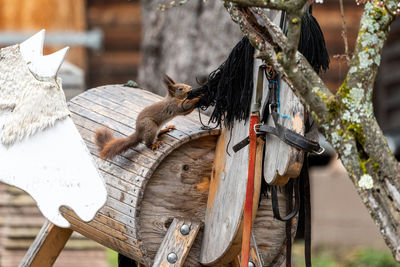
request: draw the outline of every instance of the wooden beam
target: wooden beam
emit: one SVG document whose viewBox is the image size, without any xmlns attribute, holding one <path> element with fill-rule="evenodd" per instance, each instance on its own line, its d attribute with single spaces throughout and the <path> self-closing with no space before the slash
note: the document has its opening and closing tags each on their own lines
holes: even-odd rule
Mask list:
<svg viewBox="0 0 400 267">
<path fill-rule="evenodd" d="M 52 267 L 61 251 L 70 237 L 73 231 L 70 229 L 61 228 L 53 224 L 48 221 L 46 221 L 32 244 L 25 255 L 23 259 L 19 265 L 19 267 Z"/>
<path fill-rule="evenodd" d="M 255 267 L 261 267 L 263 266 L 262 262 L 262 258 L 259 251 L 254 235 L 253 231 L 251 234 L 250 255 L 249 256 L 251 262 L 253 262 Z"/>
<path fill-rule="evenodd" d="M 189 220 L 179 219 L 175 218 L 171 224 L 162 242 L 154 260 L 153 267 L 163 266 L 161 267 L 175 266 L 173 267 L 183 266 L 184 263 L 187 256 L 200 228 L 201 222 L 193 222 Z M 175 254 L 176 261 L 168 262 L 168 255 L 173 253 Z M 182 228 L 182 225 L 184 228 L 186 224 L 186 229 Z M 187 232 L 183 231 L 187 229 Z"/>
</svg>

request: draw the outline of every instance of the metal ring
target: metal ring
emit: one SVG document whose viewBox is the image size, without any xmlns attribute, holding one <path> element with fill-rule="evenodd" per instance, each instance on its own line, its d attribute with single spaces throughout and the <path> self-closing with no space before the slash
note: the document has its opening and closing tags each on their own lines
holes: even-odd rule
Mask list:
<svg viewBox="0 0 400 267">
<path fill-rule="evenodd" d="M 320 147 L 317 151 L 313 151 L 315 154 L 320 155 L 324 153 L 325 152 L 325 148 L 321 146 Z"/>
</svg>

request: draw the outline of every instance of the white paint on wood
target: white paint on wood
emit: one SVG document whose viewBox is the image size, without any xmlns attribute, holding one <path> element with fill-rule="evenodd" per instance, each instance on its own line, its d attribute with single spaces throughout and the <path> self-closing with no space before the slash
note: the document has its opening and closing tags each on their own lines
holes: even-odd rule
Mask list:
<svg viewBox="0 0 400 267">
<path fill-rule="evenodd" d="M 42 56 L 44 32 L 43 30 L 20 45 L 11 46 L 0 51 L 0 98 L 4 97 L 0 102 L 0 134 L 2 142 L 0 144 L 0 181 L 16 186 L 30 194 L 37 203 L 43 215 L 56 225 L 62 227 L 70 227 L 69 222 L 58 212 L 61 206 L 71 207 L 82 220 L 87 221 L 91 220 L 99 209 L 104 205 L 107 195 L 104 182 L 87 148 L 70 117 L 61 86 L 61 81 L 56 76 L 59 68 L 63 61 L 68 48 L 63 49 L 49 56 Z M 47 79 L 42 81 L 38 77 Z"/>
<path fill-rule="evenodd" d="M 83 141 L 71 119 L 69 117 L 61 121 L 57 121 L 54 127 L 46 129 L 9 147 L 0 144 L 0 180 L 11 185 L 21 188 L 33 197 L 44 216 L 57 226 L 64 227 L 69 227 L 69 223 L 63 217 L 59 211 L 59 207 L 64 205 L 73 209 L 80 218 L 85 221 L 91 220 L 99 209 L 104 205 L 107 195 L 104 183 Z M 4 116 L 0 116 L 0 130 L 4 122 Z"/>
<path fill-rule="evenodd" d="M 22 56 L 26 62 L 32 62 L 36 57 L 43 56 L 43 47 L 45 36 L 45 31 L 43 28 L 42 30 L 20 44 L 20 48 Z"/>
<path fill-rule="evenodd" d="M 20 44 L 20 52 L 28 67 L 34 76 L 38 79 L 55 78 L 57 74 L 59 69 L 62 64 L 69 49 L 69 47 L 66 47 L 54 53 L 49 55 L 43 56 L 43 46 L 45 34 L 45 30 L 44 29 L 39 32 L 27 40 Z"/>
</svg>

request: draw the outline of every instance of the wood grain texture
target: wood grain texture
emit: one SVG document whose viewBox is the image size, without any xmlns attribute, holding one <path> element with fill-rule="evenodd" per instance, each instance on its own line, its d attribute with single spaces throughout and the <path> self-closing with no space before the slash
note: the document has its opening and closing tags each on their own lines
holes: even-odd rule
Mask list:
<svg viewBox="0 0 400 267">
<path fill-rule="evenodd" d="M 265 144 L 264 173 L 264 177 L 267 183 L 275 185 L 283 185 L 287 183 L 288 179 L 297 177 L 300 173 L 303 162 L 303 151 L 287 144 L 272 134 L 267 134 L 265 140 L 266 144 Z M 283 116 L 279 116 L 278 123 L 289 129 L 294 131 L 302 135 L 305 133 L 304 114 L 304 108 L 300 101 L 287 84 L 280 80 L 279 89 L 280 114 Z M 280 22 L 280 11 L 265 11 L 277 26 Z M 260 60 L 255 60 L 254 68 L 254 73 L 256 74 L 258 70 L 258 66 L 262 63 Z M 271 115 L 269 115 L 267 122 L 268 125 L 275 126 Z M 264 77 L 265 84 L 264 88 L 268 88 L 267 86 L 268 82 L 265 76 Z M 263 100 L 265 102 L 267 98 L 265 94 Z M 282 117 L 284 116 L 289 116 L 290 118 Z"/>
<path fill-rule="evenodd" d="M 214 154 L 216 139 L 215 135 L 210 137 L 198 139 L 197 141 L 188 143 L 177 149 L 166 158 L 163 161 L 153 174 L 146 187 L 141 205 L 141 211 L 138 219 L 141 228 L 140 232 L 148 254 L 150 258 L 154 258 L 159 247 L 168 229 L 169 225 L 175 217 L 190 218 L 191 220 L 204 221 L 208 192 L 208 187 L 214 158 Z M 201 266 L 198 262 L 202 237 L 202 231 L 201 231 L 188 255 L 184 266 Z"/>
<path fill-rule="evenodd" d="M 62 249 L 63 249 L 65 245 L 72 233 L 72 230 L 58 227 L 54 225 L 48 221 L 46 221 L 33 243 L 30 247 L 28 251 L 19 265 L 19 267 L 49 267 L 53 266 L 53 265 Z"/>
<path fill-rule="evenodd" d="M 173 266 L 178 267 L 183 266 L 187 256 L 199 231 L 201 224 L 200 222 L 193 222 L 192 220 L 184 219 L 178 219 L 174 218 L 159 248 L 154 260 L 153 267 L 171 267 Z M 177 257 L 177 261 L 170 263 L 167 258 L 170 253 L 175 253 Z M 182 234 L 180 230 L 183 225 L 186 225 L 190 227 L 190 231 L 186 234 Z"/>
<path fill-rule="evenodd" d="M 202 248 L 200 259 L 201 263 L 207 265 L 226 264 L 233 261 L 236 256 L 240 251 L 242 230 L 242 218 L 246 189 L 248 161 L 248 147 L 246 147 L 236 153 L 232 152 L 232 146 L 239 142 L 248 135 L 248 123 L 236 122 L 231 134 L 227 129 L 223 130 L 217 144 L 214 164 L 207 207 Z M 255 187 L 253 203 L 253 217 L 256 217 L 260 190 L 263 143 L 259 138 L 257 146 L 257 154 L 255 180 Z M 230 151 L 230 155 L 226 154 L 226 150 Z"/>
<path fill-rule="evenodd" d="M 160 97 L 140 89 L 134 89 L 117 85 L 111 85 L 92 89 L 72 99 L 69 103 L 72 118 L 99 168 L 105 180 L 108 193 L 108 198 L 105 205 L 91 222 L 87 223 L 80 220 L 74 212 L 64 207 L 61 210 L 75 231 L 105 246 L 113 249 L 146 265 L 151 267 L 155 255 L 161 243 L 171 219 L 177 216 L 203 221 L 208 192 L 208 188 L 217 136 L 220 130 L 201 130 L 197 116 L 178 117 L 170 122 L 178 129 L 162 136 L 161 140 L 165 142 L 159 150 L 152 151 L 142 144 L 111 160 L 104 161 L 99 158 L 93 137 L 96 129 L 102 127 L 108 127 L 116 137 L 122 137 L 131 134 L 135 129 L 135 121 L 138 114 L 144 107 L 160 100 Z M 186 262 L 198 262 L 195 258 L 196 253 L 192 254 L 193 248 L 188 256 Z M 200 243 L 194 245 L 199 255 Z"/>
<path fill-rule="evenodd" d="M 201 222 L 205 222 L 207 205 L 212 206 L 219 202 L 222 208 L 233 203 L 240 185 L 236 184 L 225 200 L 217 200 L 216 191 L 225 182 L 231 179 L 220 177 L 223 172 L 237 173 L 241 171 L 247 172 L 246 166 L 242 163 L 229 169 L 219 163 L 224 162 L 225 156 L 229 162 L 229 156 L 225 154 L 225 145 L 229 139 L 229 132 L 221 137 L 216 151 L 218 130 L 202 130 L 196 114 L 177 118 L 172 122 L 178 129 L 161 137 L 165 143 L 158 151 L 151 151 L 142 144 L 111 160 L 100 160 L 93 138 L 94 133 L 97 128 L 106 126 L 118 137 L 126 136 L 134 132 L 136 115 L 146 106 L 161 99 L 160 97 L 146 91 L 113 85 L 96 88 L 88 91 L 71 100 L 69 104 L 73 120 L 86 143 L 105 180 L 108 193 L 106 205 L 99 211 L 94 220 L 88 223 L 81 221 L 74 212 L 64 207 L 61 210 L 71 224 L 73 230 L 101 244 L 138 261 L 147 266 L 151 266 L 162 241 L 173 219 L 179 217 Z M 273 219 L 271 203 L 262 195 L 258 211 L 254 210 L 255 218 L 253 229 L 255 238 L 263 266 L 270 266 L 283 260 L 285 239 L 284 224 Z M 200 230 L 186 259 L 184 266 L 201 266 L 199 260 L 204 230 Z M 279 203 L 285 203 L 284 196 L 278 192 Z M 243 124 L 242 134 L 236 133 L 239 140 L 247 130 Z M 223 226 L 228 218 L 219 216 L 218 220 L 222 221 Z M 218 225 L 214 230 L 225 231 L 224 227 Z M 218 244 L 222 244 L 223 240 L 217 240 Z M 243 161 L 247 163 L 243 156 Z"/>
<path fill-rule="evenodd" d="M 286 246 L 285 223 L 274 218 L 272 209 L 271 196 L 261 195 L 256 217 L 252 229 L 259 252 L 261 256 L 261 260 L 262 266 L 281 266 L 281 265 L 285 258 L 286 252 L 285 253 Z M 279 204 L 279 209 L 281 214 L 286 214 L 287 212 L 285 206 L 286 197 L 284 193 L 279 190 L 277 192 Z M 292 219 L 292 228 L 293 238 L 297 228 L 297 215 L 293 221 Z"/>
<path fill-rule="evenodd" d="M 229 131 L 225 129 L 222 132 L 217 144 L 215 155 L 215 159 L 210 187 L 210 194 L 207 205 L 207 209 L 205 217 L 205 223 L 202 247 L 200 258 L 201 263 L 207 265 L 212 265 L 220 262 L 221 260 L 231 262 L 234 258 L 230 252 L 227 259 L 222 257 L 235 245 L 236 255 L 240 249 L 240 238 L 236 238 L 239 231 L 240 222 L 242 213 L 246 189 L 247 168 L 248 162 L 248 146 L 237 153 L 233 153 L 231 147 L 245 137 L 248 131 L 248 126 L 244 125 L 239 125 L 238 122 L 232 130 L 232 139 L 228 150 L 231 154 L 230 156 L 226 154 L 226 147 L 229 141 L 230 135 Z"/>
<path fill-rule="evenodd" d="M 274 135 L 267 134 L 265 139 L 266 143 L 265 151 L 266 150 L 264 165 L 264 176 L 267 183 L 275 185 L 282 185 L 286 184 L 289 178 L 296 178 L 300 173 L 303 162 L 303 151 L 287 144 Z M 300 101 L 286 83 L 281 82 L 280 89 L 280 111 L 282 115 L 290 116 L 290 118 L 279 117 L 278 122 L 285 127 L 298 133 L 304 135 L 305 130 L 304 121 L 304 108 Z M 268 119 L 267 125 L 275 126 L 271 115 Z"/>
</svg>

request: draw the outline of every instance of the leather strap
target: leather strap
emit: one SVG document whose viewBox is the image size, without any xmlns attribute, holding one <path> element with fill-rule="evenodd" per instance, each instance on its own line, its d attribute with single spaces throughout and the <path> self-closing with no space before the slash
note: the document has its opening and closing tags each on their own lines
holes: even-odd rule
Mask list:
<svg viewBox="0 0 400 267">
<path fill-rule="evenodd" d="M 252 225 L 252 211 L 253 205 L 254 183 L 255 166 L 256 156 L 257 136 L 253 129 L 254 125 L 258 123 L 259 118 L 257 114 L 252 113 L 250 117 L 250 126 L 249 137 L 250 141 L 249 154 L 248 179 L 247 180 L 246 194 L 244 206 L 243 225 L 242 245 L 241 252 L 241 267 L 248 267 L 250 248 L 251 231 Z"/>
<path fill-rule="evenodd" d="M 319 154 L 323 152 L 323 148 L 319 144 L 318 142 L 315 142 L 279 124 L 276 118 L 275 127 L 261 124 L 256 126 L 255 130 L 259 135 L 268 133 L 276 136 L 286 143 L 299 149 L 306 151 L 306 152 Z M 275 112 L 271 115 L 274 117 L 279 116 Z M 240 144 L 242 145 L 241 141 L 238 145 Z"/>
<path fill-rule="evenodd" d="M 243 148 L 249 144 L 250 142 L 249 136 L 248 136 L 241 141 L 232 147 L 232 148 L 235 153 Z"/>
<path fill-rule="evenodd" d="M 277 186 L 271 186 L 271 195 L 272 205 L 274 216 L 277 219 L 283 221 L 288 221 L 292 219 L 298 213 L 300 205 L 299 184 L 299 183 L 298 179 L 294 179 L 293 184 L 293 186 L 289 185 L 293 188 L 293 190 L 289 191 L 291 192 L 285 196 L 290 199 L 291 202 L 293 197 L 293 192 L 292 192 L 294 189 L 295 198 L 295 205 L 293 209 L 285 216 L 281 217 L 279 210 L 279 205 L 277 195 Z M 288 182 L 291 184 L 293 179 L 292 179 Z"/>
<path fill-rule="evenodd" d="M 241 251 L 241 267 L 247 267 L 249 262 L 250 244 L 251 239 L 252 217 L 254 186 L 255 165 L 256 159 L 257 138 L 257 134 L 254 130 L 255 125 L 259 123 L 259 111 L 261 107 L 261 104 L 263 88 L 264 73 L 265 65 L 261 65 L 258 70 L 257 85 L 252 105 L 249 126 L 249 157 L 248 174 L 246 192 L 244 207 L 243 224 L 242 246 Z"/>
<path fill-rule="evenodd" d="M 299 149 L 306 151 L 306 152 L 320 154 L 324 152 L 324 149 L 320 146 L 318 142 L 313 141 L 281 125 L 277 122 L 277 118 L 278 114 L 274 112 L 272 113 L 275 123 L 275 127 L 269 125 L 259 124 L 255 125 L 255 130 L 258 135 L 268 134 L 272 134 L 276 136 L 289 145 L 293 146 Z M 241 141 L 232 147 L 232 148 L 235 153 L 241 149 L 249 144 L 249 138 L 247 137 Z"/>
</svg>

